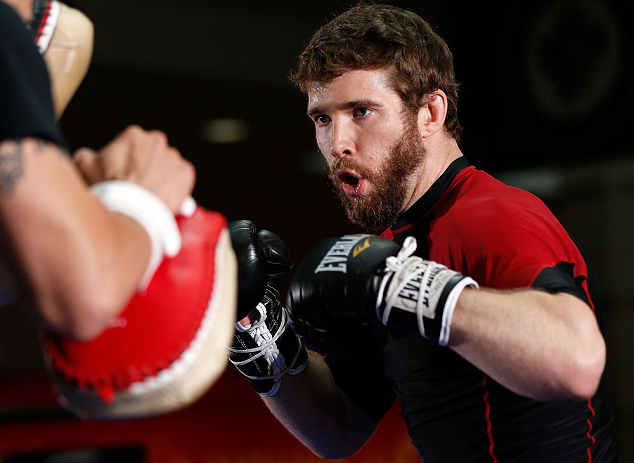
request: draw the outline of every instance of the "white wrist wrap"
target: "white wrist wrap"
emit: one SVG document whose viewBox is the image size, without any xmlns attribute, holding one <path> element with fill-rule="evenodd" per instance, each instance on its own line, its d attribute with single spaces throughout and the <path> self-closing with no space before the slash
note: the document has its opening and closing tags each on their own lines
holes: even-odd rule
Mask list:
<svg viewBox="0 0 634 463">
<path fill-rule="evenodd" d="M 111 180 L 97 183 L 91 186 L 91 193 L 97 197 L 108 210 L 128 216 L 138 222 L 144 229 L 149 237 L 151 246 L 150 255 L 146 268 L 138 284 L 138 290 L 143 291 L 147 287 L 164 256 L 173 257 L 177 255 L 181 247 L 181 236 L 173 213 L 161 199 L 148 190 L 134 183 L 122 180 Z"/>
<path fill-rule="evenodd" d="M 380 284 L 376 307 L 377 318 L 386 326 L 417 326 L 420 334 L 426 338 L 437 341 L 440 346 L 447 346 L 449 342 L 452 317 L 460 294 L 467 286 L 478 288 L 476 281 L 442 265 L 413 255 L 417 245 L 415 238 L 410 236 L 406 238 L 399 253 L 386 259 L 386 275 Z"/>
</svg>

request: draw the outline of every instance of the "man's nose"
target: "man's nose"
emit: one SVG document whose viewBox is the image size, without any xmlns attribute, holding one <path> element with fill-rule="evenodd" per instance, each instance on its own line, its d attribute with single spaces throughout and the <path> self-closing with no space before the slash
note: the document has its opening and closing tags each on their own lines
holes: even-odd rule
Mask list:
<svg viewBox="0 0 634 463">
<path fill-rule="evenodd" d="M 355 154 L 354 131 L 345 121 L 339 121 L 333 121 L 332 131 L 331 155 L 338 158 Z"/>
</svg>

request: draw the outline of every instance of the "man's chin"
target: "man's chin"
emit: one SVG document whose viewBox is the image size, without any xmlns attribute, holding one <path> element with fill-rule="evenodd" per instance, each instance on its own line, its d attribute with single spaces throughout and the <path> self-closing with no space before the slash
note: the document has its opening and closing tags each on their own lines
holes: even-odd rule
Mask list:
<svg viewBox="0 0 634 463">
<path fill-rule="evenodd" d="M 379 234 L 391 225 L 398 218 L 398 211 L 387 211 L 380 207 L 373 206 L 372 204 L 356 205 L 356 207 L 347 202 L 343 204 L 348 220 L 353 224 L 370 233 Z"/>
</svg>

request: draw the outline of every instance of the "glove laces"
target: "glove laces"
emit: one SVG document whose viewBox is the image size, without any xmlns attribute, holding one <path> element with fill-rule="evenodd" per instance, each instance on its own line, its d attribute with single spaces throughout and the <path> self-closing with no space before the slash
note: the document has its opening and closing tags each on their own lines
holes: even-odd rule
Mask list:
<svg viewBox="0 0 634 463">
<path fill-rule="evenodd" d="M 384 325 L 388 323 L 392 309 L 395 305 L 398 298 L 406 287 L 415 288 L 420 293 L 416 299 L 416 306 L 410 310 L 417 315 L 418 327 L 421 335 L 426 336 L 423 318 L 423 300 L 422 294 L 431 275 L 447 267 L 438 264 L 432 265 L 417 256 L 412 256 L 418 246 L 415 237 L 409 236 L 405 240 L 401 249 L 396 256 L 391 256 L 386 259 L 386 274 L 381 283 L 376 304 L 376 315 Z"/>
<path fill-rule="evenodd" d="M 254 340 L 258 346 L 256 348 L 244 349 L 229 348 L 230 353 L 245 354 L 255 354 L 242 361 L 230 360 L 236 367 L 244 365 L 253 361 L 263 356 L 269 366 L 269 372 L 270 376 L 265 376 L 261 377 L 257 376 L 245 375 L 249 380 L 272 380 L 277 384 L 269 393 L 261 394 L 265 396 L 272 396 L 278 391 L 282 377 L 288 373 L 295 375 L 302 371 L 306 368 L 307 364 L 300 365 L 296 368 L 293 368 L 301 353 L 302 346 L 299 342 L 299 346 L 292 360 L 288 366 L 276 343 L 283 335 L 290 322 L 286 311 L 282 307 L 280 326 L 273 335 L 266 323 L 268 309 L 261 301 L 256 307 L 259 313 L 259 319 L 248 326 L 244 327 L 238 321 L 235 325 L 236 330 L 249 334 Z"/>
<path fill-rule="evenodd" d="M 242 326 L 239 322 L 235 324 L 237 330 L 243 332 L 247 332 L 255 341 L 258 347 L 249 349 L 236 349 L 230 346 L 229 351 L 233 353 L 248 354 L 256 354 L 243 361 L 235 361 L 231 360 L 233 364 L 237 366 L 246 364 L 262 356 L 264 356 L 267 361 L 270 365 L 276 365 L 273 370 L 284 368 L 284 362 L 282 357 L 278 362 L 279 350 L 276 345 L 276 341 L 280 338 L 289 323 L 288 318 L 284 310 L 282 313 L 281 326 L 273 335 L 266 325 L 267 308 L 261 301 L 256 308 L 259 312 L 259 316 L 258 320 L 247 326 Z"/>
<path fill-rule="evenodd" d="M 403 270 L 407 261 L 415 251 L 417 246 L 416 238 L 410 236 L 406 238 L 402 247 L 396 256 L 391 256 L 386 259 L 386 267 L 384 270 L 385 276 L 382 280 L 380 285 L 375 308 L 377 316 L 382 323 L 386 325 L 396 298 L 401 290 L 415 274 L 412 272 L 409 277 L 402 279 L 400 285 L 395 285 L 391 284 Z M 383 311 L 380 310 L 384 307 Z"/>
</svg>

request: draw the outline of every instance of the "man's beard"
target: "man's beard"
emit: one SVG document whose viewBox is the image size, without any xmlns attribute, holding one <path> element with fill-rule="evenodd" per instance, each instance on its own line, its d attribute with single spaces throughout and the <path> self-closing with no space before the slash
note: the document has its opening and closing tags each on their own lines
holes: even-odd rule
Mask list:
<svg viewBox="0 0 634 463">
<path fill-rule="evenodd" d="M 410 118 L 406 123 L 402 138 L 391 148 L 390 154 L 384 164 L 376 171 L 371 171 L 355 164 L 345 156 L 339 159 L 331 165 L 329 177 L 350 221 L 368 231 L 374 233 L 379 233 L 394 223 L 405 204 L 406 198 L 412 177 L 416 174 L 424 156 L 425 150 L 416 122 L 416 118 Z M 351 169 L 370 181 L 374 188 L 372 192 L 359 197 L 349 197 L 345 192 L 341 183 L 336 176 L 337 169 Z"/>
</svg>

